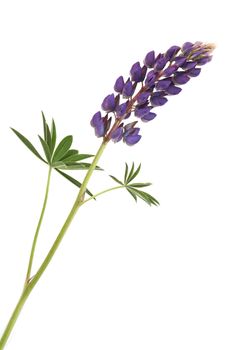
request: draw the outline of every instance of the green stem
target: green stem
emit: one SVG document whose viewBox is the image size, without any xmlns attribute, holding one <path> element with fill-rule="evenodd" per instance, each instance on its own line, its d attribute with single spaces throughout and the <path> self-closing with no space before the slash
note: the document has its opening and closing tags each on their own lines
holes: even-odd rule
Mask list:
<svg viewBox="0 0 233 350">
<path fill-rule="evenodd" d="M 108 192 L 119 189 L 124 188 L 125 188 L 125 185 L 118 185 L 120 186 L 116 186 L 102 191 L 90 197 L 84 201 L 82 202 L 82 206 L 83 205 L 89 201 L 96 198 L 97 197 Z"/>
<path fill-rule="evenodd" d="M 37 241 L 40 229 L 44 215 L 47 203 L 49 190 L 50 184 L 51 174 L 52 168 L 50 165 L 49 170 L 47 180 L 45 195 L 41 213 L 39 219 L 34 237 L 31 249 L 30 255 L 27 272 L 25 281 L 24 288 L 26 287 L 29 281 L 30 280 L 32 267 Z"/>
<path fill-rule="evenodd" d="M 37 272 L 34 276 L 29 282 L 25 288 L 17 304 L 7 325 L 0 341 L 0 350 L 3 349 L 8 339 L 17 319 L 24 304 L 33 289 L 39 280 L 49 264 L 52 259 L 62 240 L 74 217 L 77 211 L 82 204 L 84 198 L 87 185 L 106 146 L 108 143 L 103 142 L 100 147 L 94 158 L 92 163 L 88 171 L 80 189 L 78 195 L 70 212 L 61 230 L 52 246 L 44 260 Z"/>
</svg>

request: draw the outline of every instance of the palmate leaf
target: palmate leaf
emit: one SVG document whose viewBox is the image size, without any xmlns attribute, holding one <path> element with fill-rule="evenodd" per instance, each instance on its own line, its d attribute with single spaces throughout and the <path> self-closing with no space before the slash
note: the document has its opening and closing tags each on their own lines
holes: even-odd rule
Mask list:
<svg viewBox="0 0 233 350">
<path fill-rule="evenodd" d="M 152 184 L 148 182 L 144 183 L 140 183 L 138 182 L 132 183 L 132 182 L 138 175 L 141 169 L 141 163 L 135 170 L 135 166 L 133 162 L 130 170 L 128 165 L 127 163 L 125 164 L 124 181 L 120 181 L 119 179 L 114 176 L 110 175 L 111 178 L 116 182 L 121 185 L 125 186 L 125 187 L 128 192 L 134 199 L 137 203 L 137 199 L 139 198 L 143 200 L 149 205 L 159 205 L 159 203 L 153 196 L 146 192 L 138 189 L 141 188 L 146 187 L 151 185 Z"/>
<path fill-rule="evenodd" d="M 70 149 L 71 145 L 72 145 L 73 137 L 69 135 L 63 138 L 56 148 L 57 136 L 55 121 L 52 119 L 51 130 L 49 127 L 44 114 L 42 111 L 43 133 L 43 137 L 38 135 L 41 144 L 45 155 L 45 159 L 43 158 L 29 140 L 24 136 L 16 130 L 12 128 L 12 130 L 17 136 L 26 146 L 31 152 L 41 160 L 47 164 L 51 166 L 63 176 L 75 185 L 79 187 L 82 186 L 80 182 L 62 171 L 60 170 L 88 170 L 92 164 L 83 162 L 81 161 L 94 156 L 93 155 L 87 154 L 80 154 L 78 150 L 74 149 Z M 100 167 L 96 166 L 95 170 L 102 170 Z M 92 195 L 90 191 L 86 190 L 89 195 Z"/>
<path fill-rule="evenodd" d="M 46 162 L 39 153 L 28 139 L 19 132 L 13 128 L 10 129 L 17 135 L 17 136 L 25 145 L 33 154 L 41 160 L 46 163 Z"/>
</svg>

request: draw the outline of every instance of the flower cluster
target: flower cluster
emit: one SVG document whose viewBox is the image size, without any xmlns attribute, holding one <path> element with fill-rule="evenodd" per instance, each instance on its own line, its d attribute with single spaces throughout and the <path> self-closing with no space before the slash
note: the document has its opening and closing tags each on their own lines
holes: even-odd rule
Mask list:
<svg viewBox="0 0 233 350">
<path fill-rule="evenodd" d="M 138 121 L 136 120 L 126 123 L 126 120 L 133 114 L 137 118 L 143 122 L 148 122 L 152 120 L 156 117 L 155 108 L 164 105 L 168 100 L 168 96 L 179 94 L 182 90 L 180 86 L 187 83 L 191 77 L 195 77 L 199 75 L 201 71 L 200 67 L 210 61 L 212 57 L 211 54 L 214 48 L 213 44 L 204 44 L 200 42 L 193 43 L 187 42 L 181 47 L 177 46 L 172 46 L 164 53 L 155 54 L 154 51 L 149 52 L 145 57 L 143 66 L 138 61 L 131 67 L 130 76 L 126 81 L 121 75 L 116 81 L 114 87 L 115 92 L 105 97 L 101 106 L 105 116 L 99 111 L 95 113 L 91 120 L 91 125 L 95 130 L 96 137 L 103 137 L 106 143 L 110 140 L 117 142 L 122 140 L 128 145 L 134 145 L 141 139 L 140 130 L 136 125 Z"/>
</svg>

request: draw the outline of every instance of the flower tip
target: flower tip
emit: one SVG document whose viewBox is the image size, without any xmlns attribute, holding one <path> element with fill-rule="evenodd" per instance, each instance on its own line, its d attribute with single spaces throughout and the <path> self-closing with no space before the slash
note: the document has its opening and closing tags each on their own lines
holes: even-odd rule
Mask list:
<svg viewBox="0 0 233 350">
<path fill-rule="evenodd" d="M 211 54 L 216 48 L 216 44 L 214 43 L 210 43 L 206 45 L 206 47 L 209 51 Z"/>
</svg>

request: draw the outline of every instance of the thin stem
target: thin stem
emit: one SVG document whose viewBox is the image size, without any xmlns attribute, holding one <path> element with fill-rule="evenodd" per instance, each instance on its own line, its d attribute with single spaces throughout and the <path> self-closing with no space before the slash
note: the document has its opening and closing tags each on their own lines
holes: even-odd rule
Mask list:
<svg viewBox="0 0 233 350">
<path fill-rule="evenodd" d="M 83 205 L 89 201 L 96 198 L 97 197 L 108 192 L 119 189 L 124 188 L 125 188 L 125 185 L 118 185 L 120 186 L 116 186 L 102 191 L 90 197 L 84 201 L 82 202 L 82 206 Z"/>
<path fill-rule="evenodd" d="M 27 272 L 25 280 L 24 288 L 26 287 L 29 282 L 31 275 L 32 266 L 37 242 L 40 229 L 43 219 L 47 203 L 49 190 L 50 184 L 51 174 L 52 168 L 50 165 L 49 170 L 47 180 L 45 195 L 43 203 L 42 209 L 37 226 L 34 237 L 31 249 L 30 255 Z"/>
<path fill-rule="evenodd" d="M 80 189 L 78 195 L 70 212 L 56 239 L 48 253 L 37 272 L 34 276 L 29 282 L 25 288 L 17 304 L 7 325 L 0 341 L 0 350 L 3 349 L 9 337 L 22 308 L 26 300 L 46 269 L 52 259 L 62 240 L 64 236 L 80 206 L 82 205 L 84 198 L 87 185 L 106 146 L 107 142 L 103 142 L 100 147 L 94 158 L 92 163 L 88 170 Z"/>
</svg>

